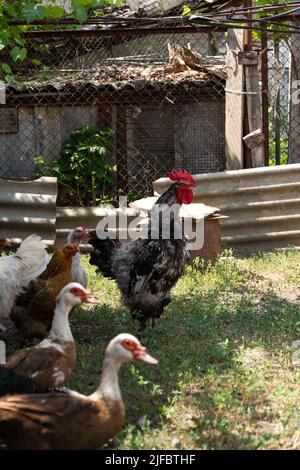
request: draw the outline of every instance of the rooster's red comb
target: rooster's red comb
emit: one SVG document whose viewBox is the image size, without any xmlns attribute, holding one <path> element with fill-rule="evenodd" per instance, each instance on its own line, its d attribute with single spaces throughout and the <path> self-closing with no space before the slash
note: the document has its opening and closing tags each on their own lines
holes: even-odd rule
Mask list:
<svg viewBox="0 0 300 470">
<path fill-rule="evenodd" d="M 193 177 L 187 170 L 176 169 L 174 170 L 168 174 L 168 177 L 173 181 L 182 181 L 186 182 L 189 185 L 195 185 L 196 183 L 195 179 Z"/>
</svg>

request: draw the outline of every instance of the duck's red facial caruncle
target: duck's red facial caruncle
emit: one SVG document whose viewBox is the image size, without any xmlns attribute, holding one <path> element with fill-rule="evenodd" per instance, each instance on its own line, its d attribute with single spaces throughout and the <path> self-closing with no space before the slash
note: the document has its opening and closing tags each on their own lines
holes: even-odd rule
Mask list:
<svg viewBox="0 0 300 470">
<path fill-rule="evenodd" d="M 134 341 L 129 339 L 125 339 L 121 343 L 123 347 L 132 353 L 134 359 L 135 359 L 148 364 L 155 365 L 159 362 L 158 361 L 147 353 L 147 348 L 138 343 Z"/>
<path fill-rule="evenodd" d="M 74 238 L 79 241 L 87 237 L 88 231 L 86 227 L 80 226 L 81 227 L 77 227 L 74 231 Z"/>
<path fill-rule="evenodd" d="M 75 296 L 80 298 L 81 302 L 86 303 L 97 304 L 101 304 L 101 302 L 93 296 L 91 294 L 89 291 L 83 288 L 75 287 L 74 287 L 70 289 L 70 293 L 74 295 Z"/>
</svg>

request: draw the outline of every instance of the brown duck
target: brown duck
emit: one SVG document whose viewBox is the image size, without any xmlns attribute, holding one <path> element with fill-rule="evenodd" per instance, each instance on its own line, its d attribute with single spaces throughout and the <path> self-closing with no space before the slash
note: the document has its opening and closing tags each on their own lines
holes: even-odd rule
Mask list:
<svg viewBox="0 0 300 470">
<path fill-rule="evenodd" d="M 77 392 L 36 394 L 10 396 L 0 400 L 0 437 L 5 443 L 9 449 L 72 450 L 90 450 L 99 448 L 118 433 L 124 424 L 125 411 L 118 382 L 118 370 L 122 364 L 135 359 L 150 364 L 157 364 L 156 360 L 148 354 L 146 350 L 134 336 L 127 334 L 120 334 L 111 341 L 106 350 L 100 384 L 95 393 L 88 397 Z"/>
<path fill-rule="evenodd" d="M 26 348 L 17 352 L 8 358 L 5 367 L 21 375 L 31 379 L 37 390 L 46 390 L 50 388 L 61 386 L 73 370 L 76 363 L 76 349 L 69 323 L 69 313 L 73 310 L 75 306 L 85 303 L 100 304 L 89 292 L 78 283 L 68 283 L 61 291 L 57 298 L 55 310 L 51 329 L 48 337 L 37 345 L 32 347 Z M 0 394 L 3 395 L 7 393 L 23 393 L 22 384 L 21 379 L 17 384 L 15 391 L 10 383 L 15 380 L 13 375 L 8 375 L 5 381 L 5 371 L 1 367 L 0 374 Z"/>
</svg>

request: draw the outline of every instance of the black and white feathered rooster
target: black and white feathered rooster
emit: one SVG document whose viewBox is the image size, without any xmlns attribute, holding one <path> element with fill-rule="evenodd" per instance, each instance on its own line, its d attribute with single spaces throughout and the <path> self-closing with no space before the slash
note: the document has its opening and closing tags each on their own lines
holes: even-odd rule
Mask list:
<svg viewBox="0 0 300 470">
<path fill-rule="evenodd" d="M 182 204 L 190 204 L 193 199 L 193 188 L 195 184 L 194 178 L 185 170 L 175 170 L 168 175 L 174 183 L 159 198 L 151 209 L 150 222 L 148 227 L 147 238 L 142 238 L 126 243 L 122 243 L 118 240 L 109 238 L 99 239 L 94 231 L 90 233 L 89 242 L 94 248 L 90 257 L 90 264 L 95 265 L 104 276 L 115 279 L 122 294 L 125 305 L 131 310 L 133 318 L 140 320 L 141 329 L 145 328 L 148 319 L 152 319 L 152 327 L 155 323 L 155 320 L 161 316 L 165 306 L 171 302 L 170 291 L 182 274 L 190 255 L 179 215 L 179 209 Z"/>
</svg>

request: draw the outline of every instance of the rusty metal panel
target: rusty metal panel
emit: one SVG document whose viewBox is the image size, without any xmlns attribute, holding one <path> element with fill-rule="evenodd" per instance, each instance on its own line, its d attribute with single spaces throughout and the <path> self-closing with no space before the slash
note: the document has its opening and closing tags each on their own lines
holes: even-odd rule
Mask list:
<svg viewBox="0 0 300 470">
<path fill-rule="evenodd" d="M 33 181 L 12 180 L 6 179 L 0 179 L 0 236 L 10 238 L 13 243 L 18 244 L 23 239 L 31 234 L 36 234 L 41 236 L 44 241 L 50 245 L 54 242 L 56 234 L 55 228 L 56 214 L 57 180 L 52 177 L 42 177 Z"/>
<path fill-rule="evenodd" d="M 220 220 L 222 233 L 222 245 L 236 247 L 245 252 L 249 251 L 282 248 L 291 245 L 300 246 L 300 164 L 292 164 L 273 167 L 265 167 L 252 169 L 203 174 L 199 174 L 195 176 L 197 182 L 194 202 L 200 202 L 220 208 L 222 214 L 229 217 Z M 171 184 L 167 178 L 162 178 L 154 183 L 155 194 L 160 194 Z"/>
</svg>

